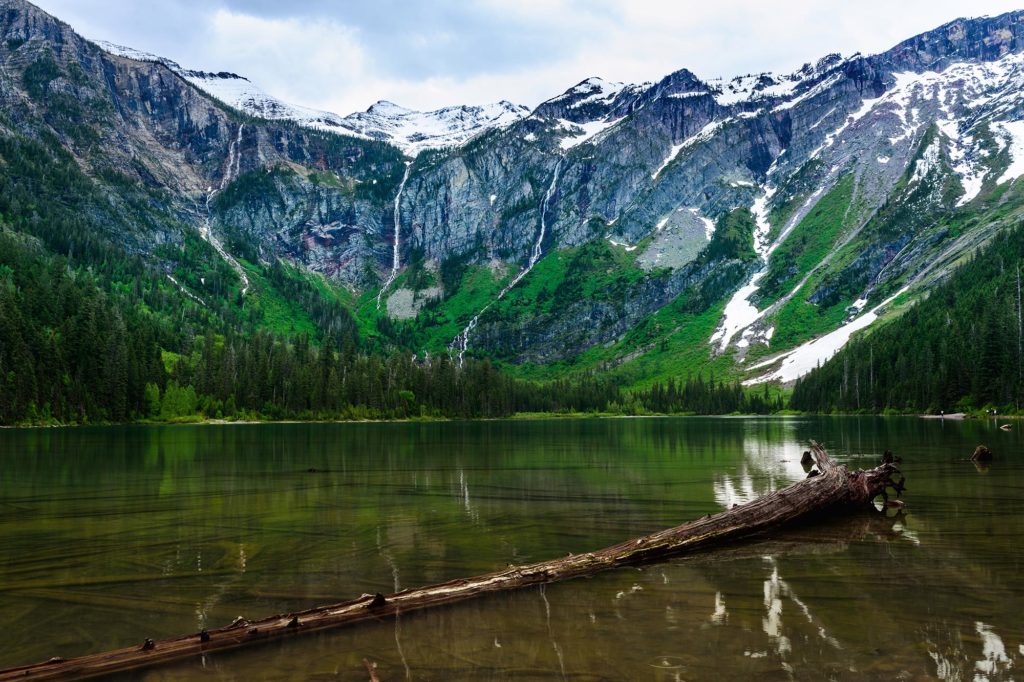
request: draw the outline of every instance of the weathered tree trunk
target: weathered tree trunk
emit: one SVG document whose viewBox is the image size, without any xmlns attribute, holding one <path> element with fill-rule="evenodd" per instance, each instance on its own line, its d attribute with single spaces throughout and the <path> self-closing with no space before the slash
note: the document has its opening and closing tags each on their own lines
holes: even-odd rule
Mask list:
<svg viewBox="0 0 1024 682">
<path fill-rule="evenodd" d="M 273 616 L 255 622 L 239 621 L 221 629 L 155 642 L 141 634 L 138 646 L 66 660 L 56 658 L 44 663 L 0 671 L 0 680 L 61 680 L 78 679 L 151 666 L 200 654 L 232 649 L 287 636 L 333 628 L 382 617 L 460 601 L 483 594 L 583 576 L 619 566 L 641 563 L 676 555 L 705 550 L 739 538 L 751 536 L 782 525 L 868 505 L 877 495 L 887 496 L 886 487 L 893 487 L 898 495 L 903 489 L 903 480 L 892 479 L 898 469 L 890 462 L 871 470 L 852 472 L 832 461 L 823 447 L 811 442 L 818 470 L 806 479 L 743 505 L 669 529 L 593 552 L 519 566 L 468 579 L 460 579 L 421 588 L 409 589 L 385 596 L 379 594 L 299 612 Z"/>
</svg>

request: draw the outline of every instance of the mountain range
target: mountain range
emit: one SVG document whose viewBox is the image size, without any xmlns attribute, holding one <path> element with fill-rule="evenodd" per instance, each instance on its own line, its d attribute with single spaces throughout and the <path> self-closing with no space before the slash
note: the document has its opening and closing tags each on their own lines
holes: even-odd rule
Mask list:
<svg viewBox="0 0 1024 682">
<path fill-rule="evenodd" d="M 0 174 L 15 155 L 35 154 L 89 189 L 62 199 L 58 179 L 23 174 L 13 179 L 52 201 L 70 201 L 87 237 L 71 239 L 21 219 L 17 227 L 53 251 L 86 259 L 125 253 L 167 283 L 167 295 L 213 319 L 245 317 L 276 331 L 331 334 L 309 304 L 299 311 L 272 273 L 285 268 L 328 301 L 344 306 L 367 346 L 417 354 L 488 358 L 519 377 L 552 378 L 579 371 L 602 371 L 631 386 L 690 372 L 712 372 L 752 383 L 793 383 L 880 319 L 895 318 L 948 279 L 953 269 L 1020 219 L 1024 168 L 1024 12 L 954 21 L 874 55 L 827 55 L 790 74 L 760 73 L 709 81 L 683 68 L 653 83 L 623 84 L 590 77 L 532 109 L 507 102 L 415 112 L 386 101 L 346 116 L 288 105 L 236 74 L 190 70 L 155 55 L 82 38 L 72 28 L 23 0 L 0 0 Z M 30 205 L 7 206 L 4 214 L 32 215 Z"/>
</svg>

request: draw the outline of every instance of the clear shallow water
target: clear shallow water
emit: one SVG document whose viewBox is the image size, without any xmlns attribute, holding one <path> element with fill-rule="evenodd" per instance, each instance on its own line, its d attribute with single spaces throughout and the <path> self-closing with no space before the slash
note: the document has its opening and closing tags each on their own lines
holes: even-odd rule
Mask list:
<svg viewBox="0 0 1024 682">
<path fill-rule="evenodd" d="M 0 667 L 103 650 L 224 625 L 239 615 L 251 618 L 460 577 L 607 545 L 720 510 L 803 477 L 798 457 L 811 437 L 823 442 L 837 459 L 852 466 L 871 467 L 886 447 L 903 457 L 908 486 L 906 514 L 896 518 L 864 515 L 795 530 L 714 554 L 609 572 L 587 579 L 494 595 L 466 603 L 126 676 L 144 680 L 369 679 L 362 659 L 377 662 L 381 679 L 439 680 L 1018 679 L 1024 676 L 1024 424 L 1007 434 L 986 423 L 869 418 L 690 418 L 466 423 L 148 427 L 0 431 Z M 979 442 L 991 446 L 999 459 L 985 472 L 963 460 Z"/>
</svg>

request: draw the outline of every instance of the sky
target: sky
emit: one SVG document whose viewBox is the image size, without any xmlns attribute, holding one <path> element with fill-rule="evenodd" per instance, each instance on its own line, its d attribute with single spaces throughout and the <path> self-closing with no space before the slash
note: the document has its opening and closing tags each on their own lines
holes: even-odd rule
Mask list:
<svg viewBox="0 0 1024 682">
<path fill-rule="evenodd" d="M 1024 0 L 785 0 L 781 2 L 738 0 L 274 0 L 34 0 L 38 6 L 68 23 L 88 39 L 106 40 L 169 58 L 188 68 L 239 73 L 280 100 L 346 115 L 383 99 L 423 111 L 453 104 L 483 104 L 504 99 L 532 107 L 590 76 L 633 83 L 656 80 L 683 67 L 704 78 L 727 77 L 759 71 L 789 72 L 830 52 L 871 54 L 958 17 L 988 15 L 1024 8 Z"/>
</svg>

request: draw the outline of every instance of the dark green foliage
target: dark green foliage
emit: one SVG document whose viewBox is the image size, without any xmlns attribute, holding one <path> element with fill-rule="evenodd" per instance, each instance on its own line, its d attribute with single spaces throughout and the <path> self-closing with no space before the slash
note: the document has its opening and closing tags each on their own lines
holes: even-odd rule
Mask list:
<svg viewBox="0 0 1024 682">
<path fill-rule="evenodd" d="M 322 310 L 324 316 L 337 315 L 340 338 L 330 334 L 317 349 L 305 335 L 283 340 L 261 330 L 250 336 L 231 332 L 225 337 L 209 332 L 194 341 L 179 339 L 180 357 L 168 378 L 163 362 L 161 342 L 175 344 L 175 337 L 162 330 L 159 320 L 139 306 L 133 294 L 104 293 L 96 278 L 9 231 L 0 231 L 0 423 L 71 423 L 234 416 L 244 413 L 272 418 L 387 418 L 417 416 L 498 417 L 521 411 L 601 411 L 620 396 L 617 387 L 588 376 L 540 385 L 510 378 L 484 362 L 469 361 L 460 369 L 445 355 L 422 363 L 406 353 L 384 357 L 357 353 L 352 317 L 328 306 Z M 279 266 L 270 275 L 298 298 L 317 303 Z"/>
<path fill-rule="evenodd" d="M 236 415 L 236 410 L 271 418 L 401 418 L 419 416 L 459 418 L 500 417 L 522 412 L 601 411 L 620 396 L 617 387 L 587 376 L 576 379 L 540 384 L 513 379 L 494 368 L 489 361 L 467 361 L 461 368 L 445 355 L 421 361 L 406 353 L 386 357 L 354 353 L 351 347 L 339 353 L 330 350 L 331 343 L 315 350 L 304 335 L 287 342 L 261 331 L 249 339 L 230 337 L 220 342 L 210 334 L 201 340 L 195 362 L 180 362 L 173 374 L 179 390 L 194 387 L 198 396 L 198 409 L 207 416 Z"/>
<path fill-rule="evenodd" d="M 783 409 L 781 396 L 770 397 L 768 386 L 764 386 L 761 392 L 745 392 L 739 382 L 716 382 L 713 374 L 706 382 L 700 374 L 696 378 L 688 377 L 685 382 L 677 382 L 671 378 L 666 383 L 657 382 L 646 390 L 634 393 L 634 397 L 640 400 L 647 410 L 663 414 L 698 414 L 707 415 L 737 413 L 758 414 L 766 414 Z"/>
<path fill-rule="evenodd" d="M 279 182 L 286 186 L 297 182 L 297 174 L 293 169 L 282 166 L 273 169 L 252 171 L 242 174 L 213 199 L 212 208 L 221 213 L 239 204 L 252 210 L 266 203 L 275 203 L 279 209 L 284 209 L 284 202 L 276 184 Z"/>
<path fill-rule="evenodd" d="M 452 296 L 459 290 L 469 265 L 474 259 L 480 248 L 479 233 L 477 234 L 478 240 L 474 247 L 463 253 L 450 256 L 440 263 L 440 276 L 445 298 Z"/>
<path fill-rule="evenodd" d="M 425 257 L 422 247 L 414 247 L 408 250 L 406 257 L 407 263 L 405 277 L 405 286 L 417 291 L 435 285 L 435 280 L 433 274 L 428 271 L 425 266 Z"/>
<path fill-rule="evenodd" d="M 753 246 L 753 236 L 756 226 L 752 214 L 746 208 L 740 208 L 732 211 L 719 219 L 711 243 L 705 248 L 708 259 L 738 260 L 749 261 L 758 258 Z"/>
<path fill-rule="evenodd" d="M 291 303 L 306 312 L 322 334 L 334 340 L 340 348 L 350 345 L 357 346 L 359 341 L 356 321 L 349 310 L 338 301 L 327 298 L 304 277 L 278 259 L 267 269 L 267 277 L 274 287 L 279 292 Z"/>
<path fill-rule="evenodd" d="M 827 363 L 797 382 L 790 403 L 794 409 L 813 411 L 880 411 L 884 410 L 946 412 L 993 406 L 1001 410 L 1019 410 L 1024 400 L 1024 366 L 1022 360 L 1021 302 L 1018 297 L 1018 273 L 1024 269 L 1024 229 L 998 235 L 991 244 L 958 270 L 947 282 L 935 288 L 927 300 L 921 302 L 899 318 L 851 344 Z"/>
<path fill-rule="evenodd" d="M 24 69 L 22 81 L 27 92 L 35 98 L 41 98 L 46 94 L 50 83 L 62 75 L 60 68 L 51 55 L 47 54 L 39 58 Z"/>
<path fill-rule="evenodd" d="M 6 231 L 0 231 L 0 424 L 25 420 L 50 422 L 122 421 L 146 416 L 150 410 L 145 398 L 145 384 L 162 385 L 165 379 L 158 340 L 162 334 L 154 321 L 140 310 L 126 305 L 123 297 L 104 293 L 90 274 L 69 269 L 66 260 L 46 255 L 39 249 Z"/>
</svg>

